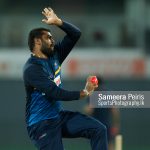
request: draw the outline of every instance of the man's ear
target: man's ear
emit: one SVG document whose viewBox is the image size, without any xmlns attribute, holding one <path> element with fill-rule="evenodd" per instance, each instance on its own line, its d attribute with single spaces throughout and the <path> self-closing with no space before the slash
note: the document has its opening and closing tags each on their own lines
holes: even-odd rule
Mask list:
<svg viewBox="0 0 150 150">
<path fill-rule="evenodd" d="M 34 41 L 35 44 L 40 45 L 41 45 L 42 42 L 40 38 L 35 38 Z"/>
</svg>

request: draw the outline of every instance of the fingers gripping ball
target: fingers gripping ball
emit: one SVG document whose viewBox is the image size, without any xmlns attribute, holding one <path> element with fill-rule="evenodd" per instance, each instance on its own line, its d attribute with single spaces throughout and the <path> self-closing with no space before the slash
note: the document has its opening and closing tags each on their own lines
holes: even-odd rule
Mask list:
<svg viewBox="0 0 150 150">
<path fill-rule="evenodd" d="M 91 95 L 93 92 L 98 86 L 98 80 L 96 76 L 89 76 L 87 79 L 86 86 L 85 87 L 85 91 L 87 91 L 88 95 Z"/>
<path fill-rule="evenodd" d="M 92 76 L 94 77 L 91 77 L 90 82 L 94 84 L 98 85 L 98 80 L 96 76 Z"/>
</svg>

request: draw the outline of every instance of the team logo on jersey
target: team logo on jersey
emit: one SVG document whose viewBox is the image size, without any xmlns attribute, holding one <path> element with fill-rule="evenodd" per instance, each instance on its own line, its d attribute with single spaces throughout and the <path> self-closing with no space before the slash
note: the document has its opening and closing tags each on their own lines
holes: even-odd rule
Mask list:
<svg viewBox="0 0 150 150">
<path fill-rule="evenodd" d="M 48 79 L 53 79 L 53 75 L 51 73 L 48 77 Z"/>
<path fill-rule="evenodd" d="M 60 75 L 59 74 L 57 77 L 55 77 L 54 81 L 58 87 L 61 83 Z"/>
</svg>

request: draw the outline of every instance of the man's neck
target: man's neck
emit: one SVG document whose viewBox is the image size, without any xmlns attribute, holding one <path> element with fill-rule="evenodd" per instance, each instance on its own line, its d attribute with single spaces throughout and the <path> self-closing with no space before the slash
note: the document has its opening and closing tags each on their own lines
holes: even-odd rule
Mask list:
<svg viewBox="0 0 150 150">
<path fill-rule="evenodd" d="M 42 53 L 40 53 L 32 52 L 33 56 L 40 58 L 48 59 L 48 57 Z"/>
</svg>

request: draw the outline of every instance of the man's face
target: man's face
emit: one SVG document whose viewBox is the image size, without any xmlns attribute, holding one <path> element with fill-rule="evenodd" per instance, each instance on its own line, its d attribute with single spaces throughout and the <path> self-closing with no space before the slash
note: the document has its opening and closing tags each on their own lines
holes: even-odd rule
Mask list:
<svg viewBox="0 0 150 150">
<path fill-rule="evenodd" d="M 42 53 L 49 57 L 51 55 L 54 53 L 54 41 L 50 32 L 44 31 L 43 30 L 43 34 L 41 38 L 42 43 L 41 50 Z"/>
</svg>

